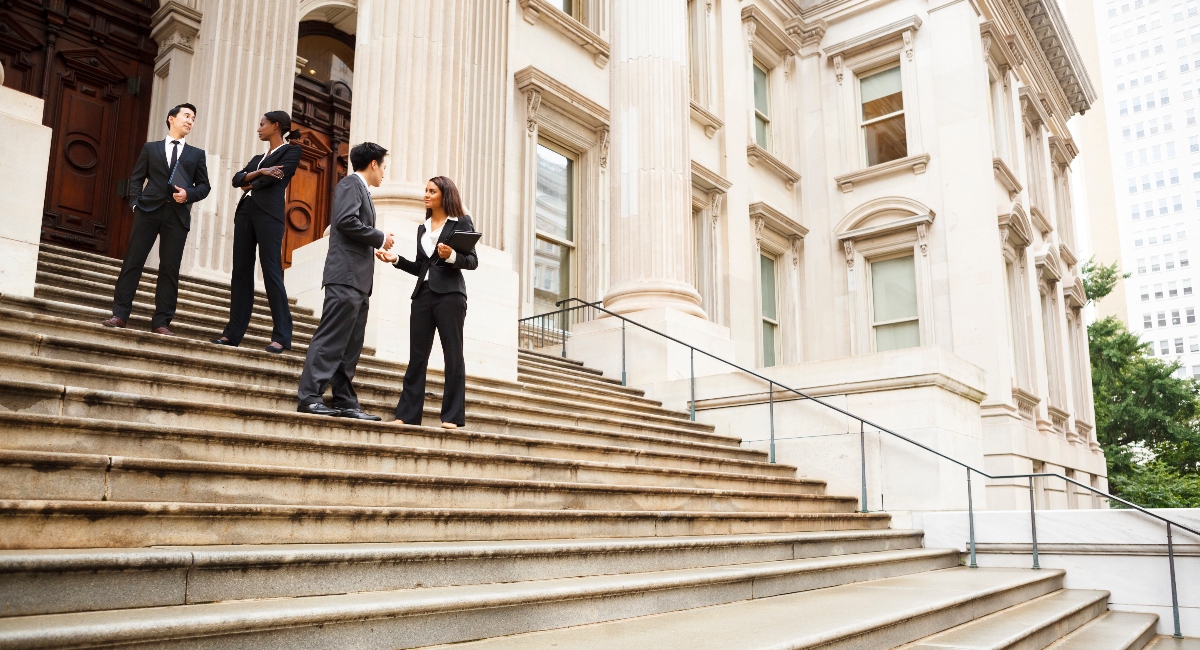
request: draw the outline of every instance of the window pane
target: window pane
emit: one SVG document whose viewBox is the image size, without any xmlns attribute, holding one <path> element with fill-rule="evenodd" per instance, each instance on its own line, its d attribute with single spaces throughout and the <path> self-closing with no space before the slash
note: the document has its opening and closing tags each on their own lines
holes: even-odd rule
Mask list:
<svg viewBox="0 0 1200 650">
<path fill-rule="evenodd" d="M 318 35 L 309 35 L 300 38 L 297 43 L 297 55 L 308 60 L 301 74 L 325 83 L 340 82 L 352 89 L 354 60 L 354 48 L 330 36 Z"/>
<path fill-rule="evenodd" d="M 755 63 L 754 68 L 754 99 L 755 109 L 761 114 L 769 117 L 770 114 L 767 87 L 767 73 Z"/>
<path fill-rule="evenodd" d="M 910 255 L 871 263 L 872 296 L 873 300 L 874 322 L 878 323 L 917 317 L 917 304 L 914 257 Z"/>
<path fill-rule="evenodd" d="M 755 141 L 758 146 L 765 149 L 768 148 L 767 139 L 767 122 L 757 115 L 755 117 Z"/>
<path fill-rule="evenodd" d="M 550 4 L 568 14 L 573 16 L 573 0 L 549 0 Z"/>
<path fill-rule="evenodd" d="M 903 101 L 900 68 L 898 66 L 860 79 L 860 93 L 862 105 L 862 112 L 864 121 L 883 116 L 903 109 Z"/>
<path fill-rule="evenodd" d="M 536 199 L 535 209 L 537 230 L 567 241 L 573 241 L 572 214 L 572 185 L 573 161 L 565 156 L 539 144 L 537 150 L 538 161 Z"/>
<path fill-rule="evenodd" d="M 876 351 L 880 352 L 915 347 L 920 345 L 919 325 L 917 321 L 908 322 L 898 323 L 875 327 L 876 345 Z"/>
<path fill-rule="evenodd" d="M 760 254 L 761 293 L 762 297 L 762 316 L 773 320 L 777 320 L 776 308 L 776 286 L 775 259 Z"/>
<path fill-rule="evenodd" d="M 770 367 L 775 365 L 775 342 L 776 326 L 763 320 L 763 366 Z"/>
<path fill-rule="evenodd" d="M 535 285 L 534 289 L 535 313 L 541 314 L 557 310 L 556 302 L 570 297 L 570 249 L 538 237 L 535 248 Z"/>
<path fill-rule="evenodd" d="M 864 138 L 869 166 L 875 165 L 894 160 L 907 156 L 907 148 L 904 115 L 899 115 L 864 126 Z"/>
</svg>

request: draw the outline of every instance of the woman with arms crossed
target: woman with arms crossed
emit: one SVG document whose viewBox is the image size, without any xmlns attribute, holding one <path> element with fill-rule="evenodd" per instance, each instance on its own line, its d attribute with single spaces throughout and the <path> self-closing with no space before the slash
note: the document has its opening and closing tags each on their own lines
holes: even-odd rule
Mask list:
<svg viewBox="0 0 1200 650">
<path fill-rule="evenodd" d="M 258 251 L 273 322 L 271 341 L 265 351 L 278 354 L 291 347 L 292 321 L 283 279 L 282 246 L 285 229 L 286 189 L 301 159 L 302 148 L 287 141 L 299 136 L 299 131 L 291 131 L 291 118 L 285 111 L 270 111 L 261 118 L 257 133 L 260 140 L 269 142 L 270 149 L 267 153 L 256 156 L 240 171 L 233 176 L 232 185 L 245 191 L 235 211 L 230 317 L 222 336 L 211 342 L 235 347 L 239 345 L 250 322 L 254 302 L 255 248 Z"/>
<path fill-rule="evenodd" d="M 474 232 L 472 218 L 464 213 L 458 189 L 448 177 L 438 176 L 428 180 L 425 193 L 426 221 L 417 228 L 417 255 L 413 261 L 381 250 L 376 252 L 377 258 L 418 277 L 412 296 L 410 323 L 410 358 L 403 382 L 402 394 L 396 409 L 397 423 L 422 424 L 427 366 L 435 329 L 440 338 L 445 362 L 445 380 L 441 409 L 442 428 L 455 428 L 465 425 L 465 364 L 463 354 L 463 329 L 467 306 L 466 289 L 462 271 L 477 269 L 478 261 L 474 248 L 466 253 L 457 252 L 446 243 L 454 232 Z"/>
</svg>

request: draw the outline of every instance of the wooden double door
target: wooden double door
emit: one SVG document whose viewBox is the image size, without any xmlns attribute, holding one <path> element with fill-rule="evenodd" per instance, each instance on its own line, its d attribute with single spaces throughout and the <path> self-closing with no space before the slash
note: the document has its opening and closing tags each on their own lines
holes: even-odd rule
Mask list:
<svg viewBox="0 0 1200 650">
<path fill-rule="evenodd" d="M 42 241 L 121 258 L 127 245 L 133 215 L 127 203 L 127 180 L 147 134 L 154 59 L 158 48 L 150 38 L 150 18 L 157 5 L 157 0 L 0 0 L 0 58 L 5 70 L 4 86 L 45 99 L 44 124 L 54 129 L 43 218 Z"/>
</svg>

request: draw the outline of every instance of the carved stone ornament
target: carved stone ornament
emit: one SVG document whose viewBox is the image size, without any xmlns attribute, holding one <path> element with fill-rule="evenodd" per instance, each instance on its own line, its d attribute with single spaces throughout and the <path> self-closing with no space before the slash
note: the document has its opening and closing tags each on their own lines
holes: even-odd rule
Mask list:
<svg viewBox="0 0 1200 650">
<path fill-rule="evenodd" d="M 908 29 L 903 32 L 904 50 L 908 59 L 911 61 L 913 58 L 913 33 L 911 29 Z"/>
<path fill-rule="evenodd" d="M 799 266 L 800 254 L 803 238 L 799 236 L 793 235 L 790 239 L 790 244 L 791 260 L 794 268 L 798 270 Z"/>
<path fill-rule="evenodd" d="M 710 211 L 714 225 L 716 225 L 719 220 L 719 214 L 725 197 L 725 193 L 721 191 L 714 191 L 709 194 Z"/>
<path fill-rule="evenodd" d="M 923 256 L 927 256 L 928 248 L 928 237 L 926 224 L 922 223 L 917 225 L 917 233 L 919 246 Z"/>
<path fill-rule="evenodd" d="M 756 31 L 756 24 L 753 20 L 745 21 L 745 26 L 748 45 L 753 45 L 754 38 Z"/>
<path fill-rule="evenodd" d="M 1009 231 L 1008 226 L 1000 226 L 999 229 L 1000 243 L 1002 250 L 1006 245 L 1008 238 Z"/>
<path fill-rule="evenodd" d="M 840 54 L 833 56 L 833 63 L 836 75 L 836 80 L 839 85 L 843 82 L 843 61 L 842 56 Z"/>
<path fill-rule="evenodd" d="M 610 140 L 610 133 L 609 129 L 601 129 L 599 132 L 599 163 L 601 168 L 607 168 L 608 164 Z"/>
<path fill-rule="evenodd" d="M 765 227 L 765 218 L 761 216 L 755 216 L 750 218 L 752 218 L 754 225 L 754 229 L 756 244 L 761 245 L 762 238 Z"/>
<path fill-rule="evenodd" d="M 527 91 L 527 129 L 529 133 L 534 133 L 537 129 L 537 113 L 540 107 L 541 99 L 541 92 L 536 89 L 531 89 Z"/>
<path fill-rule="evenodd" d="M 989 64 L 991 57 L 992 36 L 985 32 L 981 37 L 983 60 L 985 66 Z"/>
<path fill-rule="evenodd" d="M 844 240 L 843 243 L 845 254 L 847 267 L 852 270 L 854 267 L 854 260 L 855 258 L 853 242 L 850 240 Z"/>
</svg>

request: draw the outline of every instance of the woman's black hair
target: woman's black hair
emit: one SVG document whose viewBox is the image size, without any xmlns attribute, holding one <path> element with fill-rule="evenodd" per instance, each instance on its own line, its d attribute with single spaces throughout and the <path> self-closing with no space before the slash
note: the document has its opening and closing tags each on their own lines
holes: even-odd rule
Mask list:
<svg viewBox="0 0 1200 650">
<path fill-rule="evenodd" d="M 264 114 L 264 117 L 269 121 L 279 126 L 282 137 L 289 141 L 300 137 L 300 130 L 291 130 L 292 121 L 289 114 L 284 111 L 271 111 Z"/>
<path fill-rule="evenodd" d="M 442 205 L 447 217 L 460 217 L 465 215 L 459 191 L 453 181 L 449 178 L 445 176 L 437 176 L 430 179 L 440 190 L 442 197 Z M 432 218 L 432 208 L 427 208 L 426 213 L 426 219 Z"/>
</svg>

